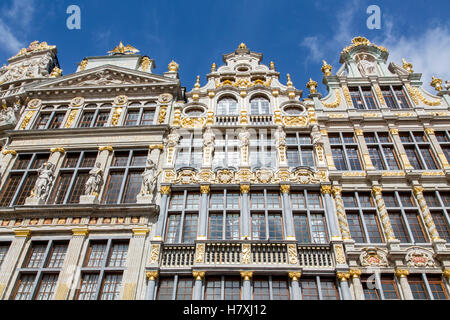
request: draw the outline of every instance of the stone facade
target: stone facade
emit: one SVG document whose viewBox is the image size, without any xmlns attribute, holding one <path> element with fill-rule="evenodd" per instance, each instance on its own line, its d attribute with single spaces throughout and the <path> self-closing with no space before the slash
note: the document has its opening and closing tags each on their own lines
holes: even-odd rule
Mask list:
<svg viewBox="0 0 450 320">
<path fill-rule="evenodd" d="M 414 72 L 411 62 L 387 64 L 388 50 L 360 36 L 341 52 L 341 66 L 335 74 L 325 60 L 321 71 L 329 94 L 323 98 L 312 78 L 306 85 L 309 95 L 294 87 L 289 75 L 284 85 L 274 63 L 262 65 L 262 55 L 241 44 L 234 52 L 223 55 L 223 66 L 212 65 L 203 87 L 199 78 L 190 93 L 179 84 L 178 65 L 172 61 L 163 75 L 152 74 L 155 62 L 132 47 L 121 44 L 105 56 L 84 58 L 74 74 L 61 75 L 54 47 L 35 42 L 12 58 L 0 75 L 0 95 L 4 104 L 0 127 L 3 148 L 0 157 L 0 299 L 125 299 L 132 300 L 175 299 L 341 299 L 346 300 L 448 298 L 450 269 L 450 204 L 449 125 L 450 93 L 440 79 L 433 78 L 436 96 L 422 89 L 421 74 Z"/>
</svg>

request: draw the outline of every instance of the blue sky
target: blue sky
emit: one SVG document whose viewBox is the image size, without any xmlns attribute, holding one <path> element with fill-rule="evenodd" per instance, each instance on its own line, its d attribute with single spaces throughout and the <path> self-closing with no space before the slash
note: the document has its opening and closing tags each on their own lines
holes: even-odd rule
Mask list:
<svg viewBox="0 0 450 320">
<path fill-rule="evenodd" d="M 429 88 L 431 74 L 450 80 L 450 0 L 424 1 L 366 1 L 308 0 L 304 1 L 270 0 L 230 0 L 190 1 L 184 0 L 134 1 L 92 1 L 81 0 L 61 1 L 39 0 L 2 0 L 0 4 L 0 65 L 34 40 L 45 41 L 58 47 L 58 58 L 64 74 L 74 73 L 77 65 L 84 57 L 104 55 L 121 41 L 139 49 L 140 53 L 155 59 L 157 68 L 153 72 L 160 74 L 166 71 L 168 63 L 173 59 L 180 65 L 181 84 L 191 90 L 198 74 L 203 85 L 212 63 L 222 65 L 222 55 L 234 51 L 242 41 L 253 51 L 263 53 L 263 63 L 268 64 L 272 59 L 281 75 L 282 82 L 286 83 L 286 74 L 290 73 L 295 86 L 306 91 L 305 84 L 310 77 L 321 84 L 322 78 L 321 67 L 323 58 L 333 66 L 333 73 L 339 69 L 339 54 L 344 47 L 350 44 L 352 38 L 361 34 L 375 43 L 387 47 L 390 53 L 389 61 L 400 63 L 402 57 L 413 63 L 415 71 L 424 73 L 424 85 Z M 66 26 L 66 8 L 73 3 L 81 8 L 81 30 L 69 30 Z M 382 12 L 380 30 L 369 30 L 365 24 L 369 16 L 366 12 L 367 6 L 377 4 Z M 320 84 L 319 91 L 325 95 L 327 90 Z"/>
</svg>

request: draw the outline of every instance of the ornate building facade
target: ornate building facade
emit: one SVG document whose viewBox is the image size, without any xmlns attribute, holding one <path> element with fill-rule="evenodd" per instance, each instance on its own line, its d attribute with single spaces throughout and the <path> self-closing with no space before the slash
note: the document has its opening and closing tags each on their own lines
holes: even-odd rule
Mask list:
<svg viewBox="0 0 450 320">
<path fill-rule="evenodd" d="M 0 299 L 82 300 L 91 299 L 182 300 L 297 300 L 448 299 L 450 291 L 450 130 L 450 83 L 432 78 L 436 96 L 422 89 L 421 74 L 414 71 L 411 62 L 387 63 L 388 50 L 360 36 L 341 52 L 341 67 L 334 75 L 331 66 L 324 61 L 322 71 L 328 94 L 323 98 L 312 78 L 306 85 L 309 95 L 294 87 L 289 75 L 284 85 L 274 63 L 262 65 L 262 55 L 241 44 L 234 52 L 224 55 L 221 67 L 213 64 L 203 87 L 199 78 L 189 93 L 180 84 L 177 64 L 172 61 L 163 75 L 152 74 L 155 62 L 132 47 L 121 43 L 107 55 L 82 59 L 75 73 L 62 76 L 55 47 L 35 41 L 12 58 L 0 71 L 0 96 L 3 106 L 0 121 L 2 151 L 0 161 Z"/>
</svg>

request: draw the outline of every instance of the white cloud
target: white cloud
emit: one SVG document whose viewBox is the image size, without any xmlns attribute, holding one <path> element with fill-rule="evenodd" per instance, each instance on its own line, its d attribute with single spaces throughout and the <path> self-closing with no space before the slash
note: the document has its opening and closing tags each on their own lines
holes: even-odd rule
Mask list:
<svg viewBox="0 0 450 320">
<path fill-rule="evenodd" d="M 450 61 L 449 57 L 450 51 L 450 27 L 448 26 L 441 26 L 431 27 L 425 30 L 420 34 L 416 34 L 408 37 L 404 36 L 399 37 L 389 34 L 379 43 L 389 49 L 389 60 L 401 65 L 401 59 L 404 58 L 413 64 L 413 68 L 415 72 L 423 73 L 422 78 L 424 86 L 430 89 L 429 84 L 433 75 L 444 80 L 450 80 Z"/>
<path fill-rule="evenodd" d="M 0 48 L 2 48 L 9 54 L 16 54 L 18 50 L 25 46 L 27 33 L 30 28 L 35 10 L 35 6 L 34 0 L 13 0 L 10 7 L 5 7 L 0 8 Z"/>
</svg>

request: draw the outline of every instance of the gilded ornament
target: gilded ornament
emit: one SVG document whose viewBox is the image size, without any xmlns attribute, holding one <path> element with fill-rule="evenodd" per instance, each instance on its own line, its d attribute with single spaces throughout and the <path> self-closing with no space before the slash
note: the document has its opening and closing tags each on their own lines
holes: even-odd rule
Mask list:
<svg viewBox="0 0 450 320">
<path fill-rule="evenodd" d="M 250 170 L 246 169 L 240 169 L 237 173 L 237 175 L 239 179 L 240 182 L 250 182 L 253 176 L 253 174 Z"/>
<path fill-rule="evenodd" d="M 31 230 L 27 229 L 16 229 L 15 231 L 14 229 L 15 237 L 29 237 L 31 234 Z"/>
<path fill-rule="evenodd" d="M 435 134 L 435 130 L 432 128 L 425 128 L 425 130 L 426 134 L 430 135 L 434 135 Z"/>
<path fill-rule="evenodd" d="M 209 194 L 210 190 L 210 185 L 201 185 L 200 188 L 200 193 L 203 194 Z"/>
<path fill-rule="evenodd" d="M 2 150 L 2 154 L 4 155 L 8 155 L 9 154 L 13 156 L 16 156 L 17 154 L 18 153 L 14 150 L 10 149 L 8 150 L 7 148 L 6 150 Z"/>
<path fill-rule="evenodd" d="M 33 116 L 35 111 L 28 111 L 24 118 L 24 119 L 20 127 L 21 130 L 25 129 Z"/>
<path fill-rule="evenodd" d="M 293 281 L 298 281 L 301 276 L 302 273 L 300 272 L 289 272 L 288 274 L 289 278 Z"/>
<path fill-rule="evenodd" d="M 282 118 L 282 122 L 283 122 L 285 126 L 290 127 L 303 127 L 307 125 L 307 118 L 304 116 L 283 116 Z"/>
<path fill-rule="evenodd" d="M 332 186 L 330 185 L 321 185 L 321 193 L 326 194 L 331 194 Z"/>
<path fill-rule="evenodd" d="M 200 76 L 198 75 L 196 79 L 196 84 L 195 82 L 194 88 L 199 89 L 200 87 Z"/>
<path fill-rule="evenodd" d="M 273 61 L 271 61 L 269 65 L 270 69 L 271 70 L 275 70 L 275 65 Z"/>
<path fill-rule="evenodd" d="M 128 97 L 125 95 L 120 95 L 114 98 L 114 104 L 118 106 L 125 105 L 128 101 Z"/>
<path fill-rule="evenodd" d="M 389 267 L 389 264 L 387 258 L 387 252 L 384 250 L 377 248 L 363 248 L 362 251 L 361 255 L 359 257 L 360 262 L 361 266 L 366 267 Z"/>
<path fill-rule="evenodd" d="M 248 124 L 247 111 L 245 110 L 241 110 L 240 115 L 241 115 L 240 118 L 240 124 Z"/>
<path fill-rule="evenodd" d="M 117 46 L 112 50 L 107 53 L 114 54 L 135 54 L 139 52 L 139 50 L 135 48 L 130 45 L 124 46 L 122 42 L 120 42 L 118 46 Z"/>
<path fill-rule="evenodd" d="M 54 67 L 51 72 L 50 75 L 51 78 L 56 78 L 61 76 L 63 70 L 57 67 Z"/>
<path fill-rule="evenodd" d="M 399 134 L 399 130 L 395 128 L 392 128 L 389 130 L 392 135 L 398 135 Z"/>
<path fill-rule="evenodd" d="M 173 60 L 169 63 L 168 68 L 168 70 L 171 72 L 177 72 L 179 68 L 179 64 L 178 64 L 174 61 Z"/>
<path fill-rule="evenodd" d="M 310 79 L 306 85 L 306 86 L 309 90 L 311 95 L 312 94 L 317 93 L 317 89 L 316 91 L 317 86 L 317 82 L 312 80 L 311 77 Z"/>
<path fill-rule="evenodd" d="M 205 247 L 205 244 L 203 243 L 197 243 L 196 248 L 196 263 L 200 264 L 203 263 L 204 263 Z"/>
<path fill-rule="evenodd" d="M 290 184 L 282 184 L 281 183 L 280 188 L 281 193 L 289 193 L 290 191 Z"/>
<path fill-rule="evenodd" d="M 423 268 L 427 268 L 428 267 L 433 268 L 436 266 L 435 262 L 433 258 L 433 253 L 429 251 L 422 248 L 417 247 L 413 247 L 413 248 L 408 249 L 405 259 L 406 265 L 409 267 Z"/>
<path fill-rule="evenodd" d="M 417 196 L 419 194 L 423 193 L 424 189 L 422 186 L 414 186 L 413 189 L 415 195 Z"/>
<path fill-rule="evenodd" d="M 84 104 L 85 99 L 82 97 L 76 97 L 71 100 L 70 105 L 73 107 L 79 107 Z"/>
<path fill-rule="evenodd" d="M 147 271 L 145 272 L 147 280 L 154 281 L 158 278 L 158 271 Z"/>
<path fill-rule="evenodd" d="M 82 60 L 78 65 L 79 65 L 79 69 L 80 71 L 84 71 L 86 68 L 88 64 L 88 60 L 86 58 Z"/>
<path fill-rule="evenodd" d="M 146 236 L 149 232 L 150 231 L 149 228 L 133 228 L 132 231 L 134 236 Z M 131 221 L 134 223 L 138 223 L 138 221 Z M 134 220 L 138 220 L 140 219 L 136 219 Z"/>
<path fill-rule="evenodd" d="M 248 184 L 241 184 L 240 187 L 240 192 L 243 194 L 248 194 L 250 190 L 250 185 Z"/>
<path fill-rule="evenodd" d="M 375 87 L 375 91 L 381 104 L 385 106 L 386 104 L 384 97 L 378 84 L 375 84 L 374 87 Z"/>
<path fill-rule="evenodd" d="M 219 170 L 217 173 L 217 179 L 219 183 L 225 184 L 232 183 L 234 179 L 234 174 L 232 171 L 228 170 L 224 169 L 226 170 Z"/>
<path fill-rule="evenodd" d="M 335 251 L 336 261 L 339 264 L 346 264 L 346 260 L 343 247 L 341 244 L 338 244 L 334 246 Z"/>
<path fill-rule="evenodd" d="M 25 54 L 35 52 L 48 50 L 52 50 L 56 48 L 56 46 L 52 45 L 53 46 L 48 45 L 46 41 L 39 43 L 39 41 L 32 41 L 28 47 L 29 48 L 23 48 L 12 58 L 15 58 Z"/>
<path fill-rule="evenodd" d="M 293 84 L 291 80 L 290 74 L 287 74 L 287 86 L 288 88 L 292 88 L 293 86 Z M 310 78 L 310 82 L 312 81 Z M 317 82 L 316 85 L 317 87 Z"/>
<path fill-rule="evenodd" d="M 57 147 L 55 148 L 51 148 L 50 151 L 52 154 L 56 152 L 58 152 L 62 154 L 66 153 L 65 152 L 65 149 L 62 147 Z"/>
<path fill-rule="evenodd" d="M 110 152 L 113 152 L 113 147 L 111 146 L 101 146 L 98 148 L 99 152 L 105 151 L 106 150 Z"/>
<path fill-rule="evenodd" d="M 161 195 L 166 195 L 170 194 L 171 190 L 171 187 L 169 186 L 162 186 L 161 185 L 160 190 Z"/>
<path fill-rule="evenodd" d="M 365 37 L 359 36 L 352 39 L 352 43 L 351 45 L 346 47 L 342 50 L 341 54 L 346 53 L 347 53 L 352 49 L 359 46 L 370 46 L 376 48 L 381 51 L 387 53 L 388 51 L 385 47 L 376 45 L 372 43 L 367 39 Z"/>
<path fill-rule="evenodd" d="M 430 82 L 430 86 L 434 87 L 436 91 L 441 91 L 442 89 L 442 79 L 436 78 L 433 76 L 432 77 L 432 81 Z"/>
<path fill-rule="evenodd" d="M 395 271 L 395 275 L 400 278 L 407 277 L 409 274 L 409 270 L 405 269 L 396 269 Z"/>
<path fill-rule="evenodd" d="M 382 191 L 382 187 L 380 186 L 373 186 L 372 189 L 372 193 L 373 191 L 374 195 L 381 195 Z"/>
<path fill-rule="evenodd" d="M 149 149 L 152 150 L 159 149 L 159 150 L 163 151 L 164 147 L 163 144 L 155 144 L 153 145 L 149 145 Z"/>
<path fill-rule="evenodd" d="M 120 116 L 122 112 L 122 108 L 120 107 L 118 107 L 114 109 L 112 117 L 111 124 L 112 126 L 116 126 L 118 124 Z"/>
<path fill-rule="evenodd" d="M 354 278 L 359 278 L 361 276 L 362 272 L 360 269 L 350 269 L 349 272 L 351 277 Z"/>
<path fill-rule="evenodd" d="M 321 70 L 324 74 L 324 76 L 330 76 L 332 75 L 331 70 L 332 72 L 332 66 L 328 64 L 324 59 L 323 61 L 323 65 L 321 69 Z"/>
<path fill-rule="evenodd" d="M 143 71 L 147 71 L 151 63 L 151 61 L 149 57 L 145 56 L 144 56 L 141 61 L 141 67 Z"/>
<path fill-rule="evenodd" d="M 252 271 L 241 271 L 240 273 L 241 277 L 245 280 L 243 281 L 250 281 L 251 277 L 252 279 L 253 273 Z"/>
<path fill-rule="evenodd" d="M 244 264 L 251 264 L 252 261 L 251 256 L 251 244 L 245 243 L 242 244 L 242 248 L 241 263 Z"/>
<path fill-rule="evenodd" d="M 402 58 L 402 64 L 403 68 L 409 72 L 409 73 L 413 73 L 414 72 L 413 69 L 413 65 L 405 60 L 406 59 Z"/>
<path fill-rule="evenodd" d="M 350 279 L 351 274 L 348 272 L 337 272 L 337 277 L 340 282 L 348 281 L 349 277 Z"/>
<path fill-rule="evenodd" d="M 176 109 L 174 112 L 174 115 L 172 125 L 174 126 L 178 126 L 180 125 L 181 117 L 181 111 L 180 109 Z"/>
<path fill-rule="evenodd" d="M 418 88 L 410 86 L 411 85 L 407 84 L 407 88 L 412 98 L 417 105 L 418 103 L 418 102 L 417 98 L 421 100 L 424 104 L 431 106 L 438 106 L 441 104 L 441 100 L 440 99 L 436 100 L 430 100 L 424 97 L 420 92 Z M 437 115 L 447 116 L 447 113 L 438 112 Z"/>
<path fill-rule="evenodd" d="M 289 263 L 292 264 L 297 264 L 298 262 L 298 258 L 297 245 L 295 244 L 289 244 L 287 245 L 288 251 Z"/>
<path fill-rule="evenodd" d="M 215 72 L 216 70 L 216 64 L 214 63 L 212 63 L 211 68 L 211 72 Z"/>
<path fill-rule="evenodd" d="M 352 107 L 353 106 L 351 96 L 348 88 L 347 85 L 343 85 L 342 87 L 346 101 L 347 101 L 348 106 Z"/>
<path fill-rule="evenodd" d="M 195 280 L 200 281 L 205 277 L 206 272 L 204 271 L 192 271 L 192 274 L 195 279 Z"/>
<path fill-rule="evenodd" d="M 443 276 L 448 279 L 450 279 L 450 269 L 447 269 L 443 270 Z"/>
<path fill-rule="evenodd" d="M 247 45 L 246 47 L 245 43 L 242 42 L 238 47 L 238 49 L 247 49 Z"/>
<path fill-rule="evenodd" d="M 204 117 L 189 117 L 187 118 L 183 118 L 181 122 L 181 127 L 184 128 L 192 128 L 190 129 L 197 128 L 202 128 L 205 126 L 206 122 L 206 118 Z"/>
</svg>

